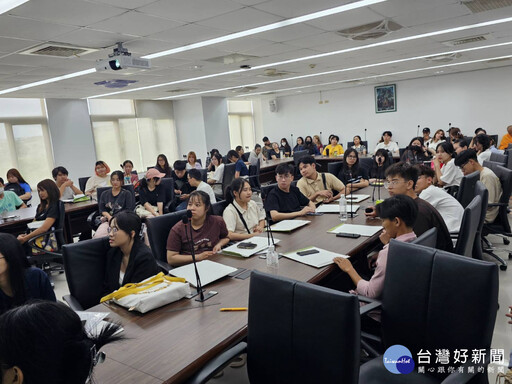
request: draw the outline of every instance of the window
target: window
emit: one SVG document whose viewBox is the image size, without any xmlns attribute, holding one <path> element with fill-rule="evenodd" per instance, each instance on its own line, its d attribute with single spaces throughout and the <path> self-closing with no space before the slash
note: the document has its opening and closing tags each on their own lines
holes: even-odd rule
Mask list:
<svg viewBox="0 0 512 384">
<path fill-rule="evenodd" d="M 46 109 L 43 99 L 0 99 L 0 175 L 7 183 L 6 176 L 7 169 L 17 168 L 34 191 L 38 182 L 47 178 L 51 178 L 51 170 L 53 166 L 53 156 L 47 124 Z"/>
<path fill-rule="evenodd" d="M 247 150 L 251 150 L 255 147 L 255 142 L 254 119 L 253 114 L 252 101 L 234 100 L 228 100 L 228 117 L 230 136 L 230 140 L 231 148 L 235 148 L 236 146 L 241 145 Z"/>
<path fill-rule="evenodd" d="M 109 165 L 112 171 L 119 168 L 123 161 L 129 159 L 134 163 L 134 169 L 141 172 L 156 164 L 157 156 L 161 153 L 166 155 L 170 163 L 178 159 L 178 154 L 175 125 L 172 118 L 163 119 L 145 118 L 137 117 L 137 111 L 133 100 L 99 100 L 93 99 L 88 102 L 91 117 L 96 150 L 98 160 L 103 160 Z M 171 103 L 168 108 L 171 109 Z"/>
</svg>

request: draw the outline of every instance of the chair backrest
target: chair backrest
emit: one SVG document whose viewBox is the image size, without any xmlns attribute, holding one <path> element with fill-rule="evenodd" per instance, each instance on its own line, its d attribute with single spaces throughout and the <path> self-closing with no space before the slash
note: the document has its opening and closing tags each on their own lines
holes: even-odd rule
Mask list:
<svg viewBox="0 0 512 384">
<path fill-rule="evenodd" d="M 338 161 L 340 162 L 329 162 L 327 165 L 327 171 L 337 177 L 343 165 L 343 161 Z"/>
<path fill-rule="evenodd" d="M 488 135 L 490 139 L 494 140 L 494 144 L 495 146 L 499 146 L 498 135 Z"/>
<path fill-rule="evenodd" d="M 261 188 L 261 186 L 259 178 L 260 173 L 261 161 L 257 161 L 257 165 L 250 165 L 249 168 L 249 182 L 252 188 L 262 189 Z"/>
<path fill-rule="evenodd" d="M 63 228 L 64 230 L 65 214 L 65 206 L 64 202 L 60 201 L 59 202 L 59 218 L 58 223 L 55 229 L 59 229 L 62 230 L 55 233 L 59 250 L 66 242 L 64 238 L 64 233 Z"/>
<path fill-rule="evenodd" d="M 475 195 L 474 191 L 476 183 L 480 180 L 480 175 L 478 171 L 465 176 L 462 178 L 456 198 L 462 206 L 464 208 L 470 203 Z"/>
<path fill-rule="evenodd" d="M 225 208 L 226 208 L 228 204 L 226 200 L 222 200 L 211 205 L 212 209 L 213 215 L 220 216 L 222 216 Z"/>
<path fill-rule="evenodd" d="M 408 148 L 399 148 L 399 155 L 401 159 L 402 157 L 402 156 L 406 150 Z"/>
<path fill-rule="evenodd" d="M 499 211 L 498 215 L 493 224 L 497 224 L 501 226 L 504 230 L 504 232 L 511 233 L 508 217 L 508 206 L 512 190 L 512 170 L 504 167 L 497 164 L 484 161 L 484 167 L 487 167 L 493 171 L 500 180 L 501 185 L 502 189 L 502 194 L 499 200 Z"/>
<path fill-rule="evenodd" d="M 165 199 L 164 205 L 168 202 L 173 201 L 175 196 L 174 189 L 175 189 L 174 184 L 174 179 L 172 178 L 162 178 L 159 184 L 163 187 L 165 195 Z"/>
<path fill-rule="evenodd" d="M 249 156 L 250 156 L 250 152 L 246 152 L 242 155 L 242 159 L 244 162 L 248 162 Z"/>
<path fill-rule="evenodd" d="M 293 154 L 293 158 L 295 167 L 298 168 L 298 164 L 300 159 L 305 156 L 309 155 L 309 151 L 307 150 L 303 150 L 299 151 L 295 151 Z"/>
<path fill-rule="evenodd" d="M 99 303 L 103 293 L 103 288 L 106 264 L 106 254 L 110 248 L 108 238 L 98 238 L 65 245 L 63 247 L 63 256 L 66 278 L 70 294 L 79 302 L 84 309 L 89 308 Z"/>
<path fill-rule="evenodd" d="M 359 302 L 356 296 L 314 285 L 253 271 L 251 275 L 249 294 L 247 370 L 250 382 L 259 383 L 357 383 L 359 374 L 360 332 Z"/>
<path fill-rule="evenodd" d="M 486 213 L 488 205 L 488 191 L 484 184 L 480 181 L 477 181 L 474 192 L 476 196 L 480 196 L 481 200 L 481 212 L 478 226 L 476 235 L 473 244 L 473 258 L 481 260 L 483 259 L 483 253 L 481 241 L 482 237 L 482 231 L 485 220 Z"/>
<path fill-rule="evenodd" d="M 473 251 L 474 240 L 477 233 L 482 211 L 482 201 L 480 196 L 475 196 L 471 202 L 464 210 L 464 211 L 457 241 L 453 252 L 462 256 L 472 257 Z"/>
<path fill-rule="evenodd" d="M 147 232 L 151 250 L 156 260 L 167 262 L 166 251 L 167 238 L 172 227 L 181 220 L 186 213 L 185 209 L 155 217 L 151 217 L 146 219 Z"/>
<path fill-rule="evenodd" d="M 78 179 L 79 183 L 79 187 L 81 191 L 85 193 L 85 189 L 86 185 L 87 182 L 90 177 L 81 177 Z"/>
<path fill-rule="evenodd" d="M 272 184 L 266 185 L 261 187 L 261 197 L 264 202 L 266 198 L 272 189 L 277 187 L 277 183 Z"/>
<path fill-rule="evenodd" d="M 492 152 L 490 157 L 489 160 L 493 162 L 498 163 L 503 166 L 506 167 L 508 162 L 508 155 L 506 154 L 502 154 L 494 152 Z"/>
<path fill-rule="evenodd" d="M 234 163 L 228 163 L 230 164 L 225 164 L 223 173 L 222 182 L 222 186 L 223 196 L 225 196 L 226 191 L 227 187 L 231 185 L 232 181 L 234 180 L 236 164 Z"/>
<path fill-rule="evenodd" d="M 364 158 L 359 158 L 359 163 L 360 167 L 366 169 L 368 173 L 371 170 L 373 162 L 374 161 L 373 158 L 367 157 L 362 157 Z"/>
<path fill-rule="evenodd" d="M 382 302 L 382 332 L 384 348 L 397 344 L 405 345 L 415 357 L 420 350 L 435 350 L 440 345 L 449 350 L 464 348 L 469 350 L 490 348 L 498 306 L 498 268 L 496 264 L 464 257 L 435 249 L 413 244 L 391 240 L 389 248 Z"/>
<path fill-rule="evenodd" d="M 349 141 L 348 143 L 347 141 L 347 145 L 346 149 L 352 148 L 354 146 L 354 142 L 353 141 Z M 368 142 L 366 141 L 361 141 L 361 144 L 364 145 L 368 153 Z"/>
<path fill-rule="evenodd" d="M 207 177 L 208 169 L 206 168 L 203 168 L 199 169 L 199 170 L 201 174 L 201 177 L 202 181 L 207 182 Z"/>
<path fill-rule="evenodd" d="M 435 248 L 437 241 L 437 229 L 438 228 L 434 227 L 425 232 L 420 236 L 411 242 L 411 244 L 416 244 L 428 247 Z"/>
<path fill-rule="evenodd" d="M 131 184 L 126 184 L 128 185 L 123 185 L 120 187 L 131 193 L 133 197 L 133 202 L 135 202 L 135 193 L 134 186 Z M 111 187 L 98 187 L 97 190 L 97 200 L 99 203 L 101 195 L 105 192 L 108 191 L 109 191 L 113 188 Z M 98 210 L 100 209 L 98 205 Z"/>
</svg>

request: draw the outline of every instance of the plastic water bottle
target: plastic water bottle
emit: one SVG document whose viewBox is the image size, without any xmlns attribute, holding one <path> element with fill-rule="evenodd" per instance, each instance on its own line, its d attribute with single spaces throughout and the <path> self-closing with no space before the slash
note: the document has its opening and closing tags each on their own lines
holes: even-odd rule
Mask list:
<svg viewBox="0 0 512 384">
<path fill-rule="evenodd" d="M 280 157 L 282 160 L 285 156 L 284 150 L 281 150 L 280 153 Z"/>
<path fill-rule="evenodd" d="M 279 261 L 278 254 L 275 249 L 275 245 L 272 245 L 268 248 L 266 258 L 266 263 L 268 268 L 273 270 L 277 270 L 279 265 Z"/>
<path fill-rule="evenodd" d="M 347 221 L 347 202 L 345 196 L 346 195 L 341 195 L 340 199 L 339 200 L 339 215 L 340 221 Z"/>
</svg>

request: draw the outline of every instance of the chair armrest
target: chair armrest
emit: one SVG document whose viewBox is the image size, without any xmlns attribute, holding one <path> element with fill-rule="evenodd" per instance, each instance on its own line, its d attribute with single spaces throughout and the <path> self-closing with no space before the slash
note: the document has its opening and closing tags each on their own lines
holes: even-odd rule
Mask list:
<svg viewBox="0 0 512 384">
<path fill-rule="evenodd" d="M 166 274 L 170 273 L 169 272 L 173 267 L 167 263 L 163 261 L 159 260 L 156 260 L 158 267 Z"/>
<path fill-rule="evenodd" d="M 367 304 L 360 307 L 360 314 L 361 316 L 369 312 L 382 306 L 382 304 L 380 301 L 372 299 L 369 298 L 361 295 L 358 295 L 358 297 L 359 301 L 367 303 Z"/>
<path fill-rule="evenodd" d="M 488 207 L 497 207 L 504 206 L 508 207 L 509 204 L 507 203 L 490 203 L 489 202 Z"/>
<path fill-rule="evenodd" d="M 76 312 L 77 311 L 84 311 L 84 309 L 78 301 L 78 300 L 71 295 L 65 295 L 64 294 L 63 299 L 69 306 L 72 309 Z"/>
<path fill-rule="evenodd" d="M 94 225 L 95 217 L 101 214 L 97 211 L 94 212 L 91 212 L 87 218 L 87 223 L 91 229 L 95 230 L 96 229 Z"/>
<path fill-rule="evenodd" d="M 34 244 L 35 241 L 39 238 L 43 236 L 44 236 L 60 232 L 64 231 L 63 230 L 62 228 L 58 229 L 57 229 L 45 232 L 38 235 L 28 240 L 27 245 L 33 248 L 38 250 L 42 250 L 43 249 L 39 247 Z"/>
<path fill-rule="evenodd" d="M 247 351 L 247 343 L 241 342 L 231 348 L 223 352 L 219 355 L 215 357 L 203 366 L 200 371 L 193 375 L 190 379 L 185 382 L 188 384 L 198 384 L 205 383 L 214 376 L 217 371 L 227 366 L 232 359 Z"/>
</svg>

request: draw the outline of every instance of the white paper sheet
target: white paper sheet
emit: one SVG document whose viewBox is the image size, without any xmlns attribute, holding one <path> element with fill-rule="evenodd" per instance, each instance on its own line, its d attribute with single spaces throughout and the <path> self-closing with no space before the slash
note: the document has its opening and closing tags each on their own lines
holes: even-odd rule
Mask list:
<svg viewBox="0 0 512 384">
<path fill-rule="evenodd" d="M 283 220 L 279 222 L 278 223 L 271 226 L 271 230 L 277 232 L 288 232 L 310 223 L 310 221 L 306 220 Z"/>
<path fill-rule="evenodd" d="M 267 237 L 256 236 L 249 239 L 238 242 L 237 243 L 222 250 L 221 253 L 228 255 L 243 257 L 247 258 L 268 248 L 268 241 Z M 246 243 L 248 242 L 253 243 L 257 245 L 254 249 L 244 249 L 238 248 L 238 244 L 242 243 L 242 242 Z M 281 240 L 274 238 L 274 244 L 276 244 Z"/>
<path fill-rule="evenodd" d="M 319 213 L 334 213 L 339 214 L 339 205 L 337 204 L 323 204 L 316 208 L 316 212 Z M 360 207 L 360 205 L 353 204 L 347 203 L 347 212 L 350 213 L 352 212 L 355 214 Z"/>
<path fill-rule="evenodd" d="M 205 286 L 217 280 L 222 278 L 235 271 L 236 271 L 236 268 L 231 267 L 208 260 L 204 260 L 197 263 L 198 271 L 202 286 Z M 174 276 L 185 278 L 192 286 L 197 287 L 197 282 L 193 263 L 191 263 L 180 267 L 171 269 L 168 273 Z"/>
<path fill-rule="evenodd" d="M 365 225 L 345 224 L 343 223 L 327 231 L 329 233 L 337 234 L 338 233 L 342 233 L 359 234 L 363 236 L 371 237 L 378 232 L 383 229 L 381 226 L 369 226 Z"/>
<path fill-rule="evenodd" d="M 362 194 L 351 194 L 353 195 L 348 194 L 346 197 L 346 198 L 349 202 L 351 201 L 354 203 L 358 203 L 367 199 L 371 196 L 370 195 Z"/>
<path fill-rule="evenodd" d="M 348 258 L 349 256 L 344 255 L 324 250 L 320 248 L 316 247 L 308 247 L 303 249 L 283 254 L 283 256 L 296 261 L 318 268 L 324 267 L 333 263 L 333 257 L 341 257 Z M 304 250 L 315 249 L 319 251 L 319 253 L 309 255 L 301 256 L 296 253 Z"/>
</svg>

